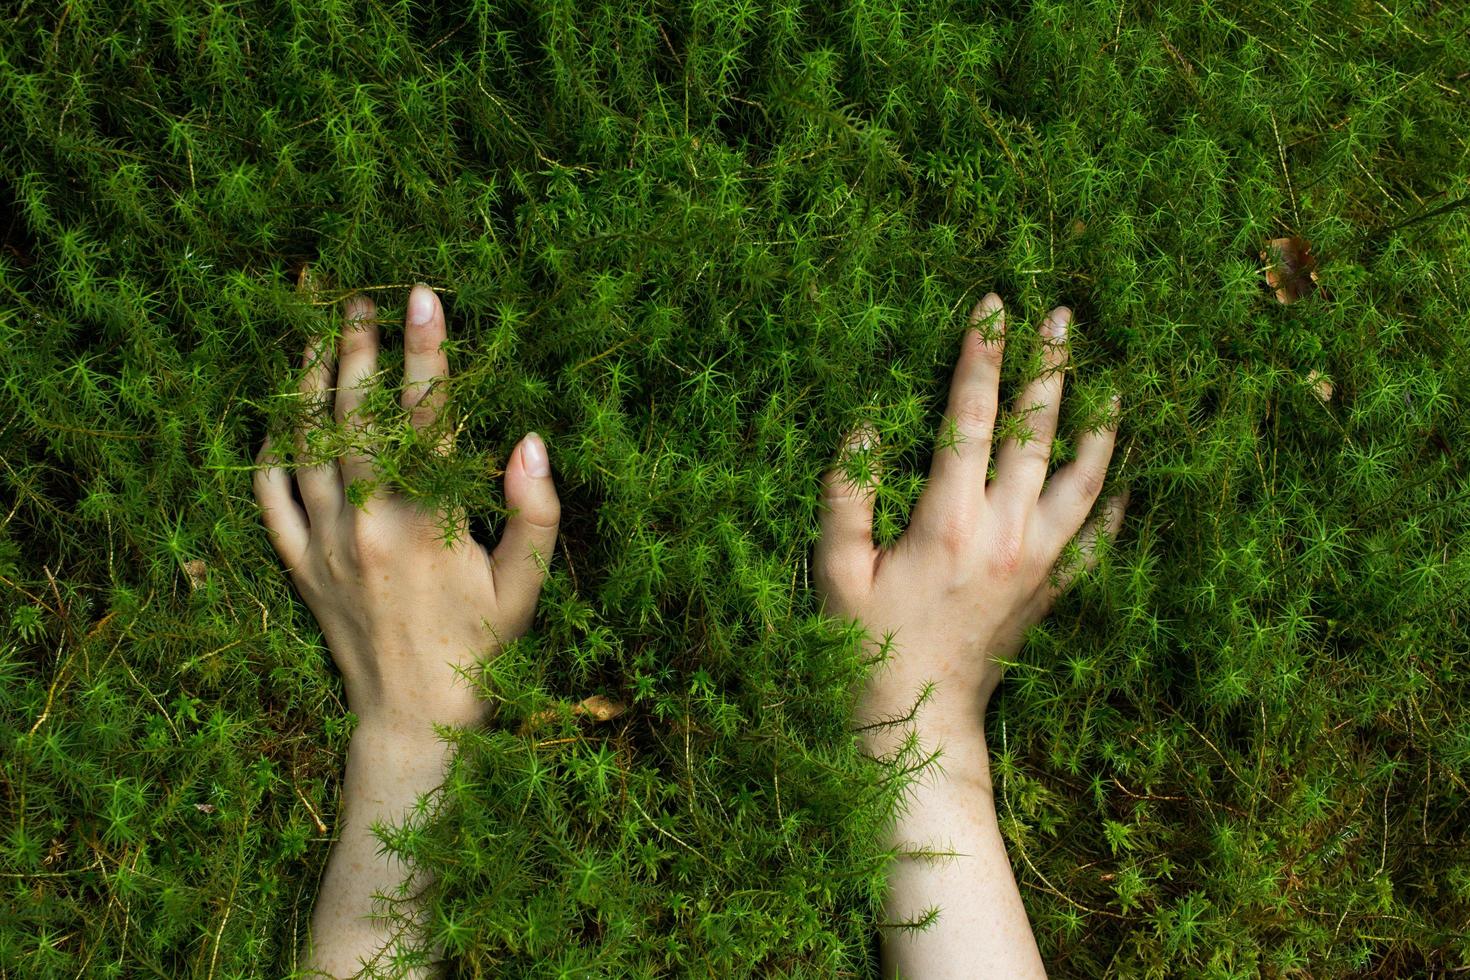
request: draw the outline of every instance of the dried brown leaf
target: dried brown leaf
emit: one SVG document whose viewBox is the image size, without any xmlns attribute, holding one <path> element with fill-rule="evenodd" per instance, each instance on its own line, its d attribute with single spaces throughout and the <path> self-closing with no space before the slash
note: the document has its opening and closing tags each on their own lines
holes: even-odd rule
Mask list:
<svg viewBox="0 0 1470 980">
<path fill-rule="evenodd" d="M 184 563 L 183 568 L 190 581 L 191 591 L 200 588 L 206 584 L 208 567 L 202 559 L 194 559 Z"/>
<path fill-rule="evenodd" d="M 1318 371 L 1312 370 L 1306 378 L 1306 383 L 1312 387 L 1313 392 L 1319 400 L 1325 404 L 1331 401 L 1334 393 L 1334 387 L 1331 381 L 1326 378 Z"/>
<path fill-rule="evenodd" d="M 1267 264 L 1265 271 L 1268 284 L 1275 292 L 1277 300 L 1284 305 L 1295 302 L 1317 288 L 1316 259 L 1311 253 L 1311 244 L 1299 236 L 1271 239 L 1259 256 Z"/>
<path fill-rule="evenodd" d="M 573 710 L 573 714 L 585 714 L 591 716 L 595 721 L 602 722 L 614 719 L 625 713 L 627 709 L 626 705 L 612 700 L 602 695 L 592 695 L 585 699 Z"/>
<path fill-rule="evenodd" d="M 569 709 L 573 716 L 590 718 L 595 722 L 606 722 L 614 719 L 627 712 L 627 706 L 602 695 L 591 695 Z M 546 723 L 555 720 L 559 713 L 559 708 L 547 708 L 533 714 L 521 725 L 520 734 L 525 735 Z"/>
</svg>

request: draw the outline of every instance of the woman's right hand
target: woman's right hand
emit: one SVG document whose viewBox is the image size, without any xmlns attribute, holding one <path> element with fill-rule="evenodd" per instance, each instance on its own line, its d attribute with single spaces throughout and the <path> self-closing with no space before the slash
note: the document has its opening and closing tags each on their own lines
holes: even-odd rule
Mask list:
<svg viewBox="0 0 1470 980">
<path fill-rule="evenodd" d="M 995 479 L 987 483 L 1004 345 L 1005 315 L 1001 299 L 991 292 L 973 308 L 954 371 L 945 418 L 946 436 L 934 453 L 929 480 L 904 534 L 890 549 L 877 549 L 872 539 L 873 491 L 850 482 L 840 465 L 826 475 L 821 539 L 815 551 L 816 584 L 830 614 L 860 621 L 875 642 L 890 633 L 898 653 L 872 677 L 860 703 L 858 725 L 906 715 L 926 680 L 937 682 L 929 718 L 944 729 L 975 728 L 999 680 L 1002 662 L 1019 652 L 1026 629 L 1040 621 L 1076 574 L 1076 569 L 1055 582 L 1050 574 L 1064 546 L 1081 530 L 1080 545 L 1088 566 L 1095 564 L 1097 536 L 1118 531 L 1127 500 L 1121 496 L 1110 499 L 1099 516 L 1082 526 L 1103 486 L 1115 440 L 1117 423 L 1079 437 L 1076 459 L 1060 468 L 1046 485 L 1049 458 L 1059 416 L 1071 313 L 1065 306 L 1054 309 L 1043 325 L 1045 371 L 1018 396 L 1014 410 L 1028 419 L 1030 439 L 1006 439 L 995 451 Z M 857 451 L 873 437 L 862 429 L 849 437 L 845 451 Z"/>
</svg>

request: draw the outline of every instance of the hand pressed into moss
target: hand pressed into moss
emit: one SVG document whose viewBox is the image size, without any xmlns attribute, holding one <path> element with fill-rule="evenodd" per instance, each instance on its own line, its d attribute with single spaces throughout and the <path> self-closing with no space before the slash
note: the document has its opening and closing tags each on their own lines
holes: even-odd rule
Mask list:
<svg viewBox="0 0 1470 980">
<path fill-rule="evenodd" d="M 872 540 L 873 487 L 859 488 L 838 467 L 828 472 L 825 483 L 822 537 L 816 552 L 816 582 L 830 613 L 860 620 L 873 638 L 892 632 L 898 652 L 865 691 L 861 722 L 905 713 L 925 680 L 936 681 L 935 700 L 944 710 L 979 716 L 1000 678 L 998 661 L 1018 652 L 1026 629 L 1038 622 L 1078 572 L 1074 570 L 1054 581 L 1049 575 L 1063 548 L 1082 528 L 1079 543 L 1090 568 L 1100 530 L 1112 535 L 1121 524 L 1125 499 L 1111 498 L 1100 516 L 1081 528 L 1103 485 L 1117 428 L 1104 428 L 1080 437 L 1076 459 L 1058 470 L 1042 494 L 1060 409 L 1070 310 L 1055 308 L 1043 326 L 1045 371 L 1020 394 L 1015 411 L 1025 416 L 1031 438 L 1005 440 L 996 451 L 996 478 L 986 485 L 1003 352 L 1004 308 L 993 292 L 974 307 L 954 372 L 945 422 L 954 432 L 934 454 L 929 481 L 905 534 L 891 549 L 878 549 Z M 847 451 L 860 450 L 871 436 L 862 430 L 849 437 Z M 989 325 L 989 341 L 976 326 Z"/>
<path fill-rule="evenodd" d="M 506 465 L 505 494 L 513 514 L 493 554 L 472 539 L 463 525 L 454 545 L 445 547 L 436 516 L 403 496 L 379 489 L 360 508 L 347 501 L 345 486 L 374 475 L 367 455 L 349 453 L 330 463 L 300 468 L 294 475 L 305 508 L 293 499 L 289 471 L 276 465 L 255 471 L 255 491 L 275 547 L 318 621 L 343 676 L 350 708 L 366 723 L 421 733 L 429 723 L 470 724 L 483 720 L 483 703 L 454 671 L 528 630 L 557 533 L 559 506 L 544 442 L 533 432 L 519 442 Z M 307 370 L 299 390 L 343 422 L 371 427 L 360 411 L 376 369 L 379 338 L 375 307 L 365 296 L 349 299 L 339 353 L 317 339 L 306 352 Z M 444 391 L 432 382 L 448 376 L 444 312 L 434 291 L 420 284 L 409 294 L 402 405 L 420 430 L 433 424 L 444 403 Z M 452 448 L 448 435 L 435 448 L 442 453 Z M 268 439 L 258 458 L 264 460 L 270 451 Z M 296 433 L 298 446 L 304 449 L 305 433 Z"/>
<path fill-rule="evenodd" d="M 1052 579 L 1052 566 L 1080 527 L 1084 566 L 1094 563 L 1099 535 L 1117 533 L 1126 501 L 1116 496 L 1085 528 L 1081 527 L 1104 484 L 1117 424 L 1081 436 L 1075 460 L 1058 470 L 1043 493 L 1059 412 L 1071 311 L 1055 308 L 1043 326 L 1045 371 L 1022 392 L 1015 409 L 1030 429 L 1029 439 L 1007 438 L 996 451 L 994 481 L 986 482 L 998 407 L 1004 312 L 999 297 L 989 294 L 971 311 L 971 328 L 985 320 L 988 331 L 966 330 L 951 386 L 944 437 L 935 452 L 928 483 L 904 535 L 888 550 L 876 548 L 872 539 L 873 491 L 850 480 L 844 466 L 830 470 L 825 479 L 822 537 L 816 551 L 816 583 L 829 613 L 861 622 L 874 644 L 891 635 L 891 657 L 869 678 L 858 705 L 856 719 L 868 750 L 881 757 L 902 753 L 909 730 L 917 736 L 922 753 L 939 752 L 939 766 L 920 775 L 888 841 L 902 856 L 888 878 L 884 919 L 890 924 L 917 923 L 938 908 L 938 921 L 925 931 L 884 927 L 884 974 L 944 978 L 1044 976 L 1044 970 L 1000 835 L 985 740 L 984 713 L 1000 674 L 999 662 L 1016 654 L 1027 628 L 1039 621 L 1076 572 Z M 847 439 L 849 453 L 872 438 L 860 431 Z M 935 684 L 932 700 L 913 708 L 928 683 Z M 920 851 L 949 854 L 947 859 L 914 856 Z"/>
</svg>

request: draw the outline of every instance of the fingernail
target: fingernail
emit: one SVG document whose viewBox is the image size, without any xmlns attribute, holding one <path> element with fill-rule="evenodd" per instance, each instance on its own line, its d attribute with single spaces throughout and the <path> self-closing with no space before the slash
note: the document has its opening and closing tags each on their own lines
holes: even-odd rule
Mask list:
<svg viewBox="0 0 1470 980">
<path fill-rule="evenodd" d="M 845 442 L 845 448 L 849 453 L 862 452 L 869 450 L 875 442 L 876 433 L 870 424 L 865 423 L 850 432 Z"/>
<path fill-rule="evenodd" d="M 1045 335 L 1054 339 L 1060 340 L 1066 337 L 1068 328 L 1071 318 L 1071 311 L 1065 307 L 1060 307 L 1053 311 L 1045 325 Z"/>
<path fill-rule="evenodd" d="M 538 478 L 550 476 L 549 460 L 546 448 L 544 443 L 537 433 L 532 432 L 527 435 L 522 443 L 522 454 L 523 466 L 528 475 Z"/>
<path fill-rule="evenodd" d="M 348 323 L 353 325 L 355 329 L 359 329 L 366 325 L 363 321 L 369 320 L 371 316 L 370 302 L 367 296 L 360 293 L 347 298 L 345 305 L 345 318 Z"/>
<path fill-rule="evenodd" d="M 998 332 L 1004 331 L 1004 317 L 1000 315 L 1004 308 L 1001 298 L 995 292 L 990 292 L 979 302 L 974 319 L 976 327 L 988 327 Z"/>
<path fill-rule="evenodd" d="M 412 290 L 409 302 L 408 317 L 410 324 L 421 325 L 428 323 L 433 316 L 434 308 L 434 301 L 432 289 L 425 283 L 417 283 Z"/>
</svg>

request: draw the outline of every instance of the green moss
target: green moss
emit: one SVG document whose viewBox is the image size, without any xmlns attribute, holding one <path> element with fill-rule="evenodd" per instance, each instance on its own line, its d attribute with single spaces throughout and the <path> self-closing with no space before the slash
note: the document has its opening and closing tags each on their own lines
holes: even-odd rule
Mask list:
<svg viewBox="0 0 1470 980">
<path fill-rule="evenodd" d="M 925 472 L 964 310 L 993 287 L 1016 315 L 1006 384 L 1022 379 L 1041 313 L 1066 302 L 1078 318 L 1059 459 L 1117 389 L 1127 417 L 1114 474 L 1134 498 L 1120 544 L 1032 637 L 991 712 L 1001 819 L 1045 957 L 1056 975 L 1407 975 L 1470 966 L 1470 698 L 1470 453 L 1466 211 L 1469 170 L 1465 9 L 1444 3 L 861 3 L 529 4 L 192 4 L 155 1 L 24 5 L 0 23 L 0 504 L 0 734 L 3 738 L 0 971 L 18 976 L 277 976 L 291 971 L 326 854 L 350 719 L 316 625 L 272 555 L 251 497 L 249 468 L 262 436 L 290 425 L 299 352 L 332 318 L 293 288 L 306 261 L 339 290 L 370 288 L 391 322 L 420 278 L 442 291 L 450 317 L 462 458 L 427 458 L 402 418 L 391 426 L 383 467 L 404 490 L 469 506 L 492 536 L 504 511 L 495 472 L 523 431 L 547 435 L 564 505 L 564 535 L 535 629 L 487 672 L 495 723 L 467 736 L 444 798 L 387 839 L 439 873 L 432 919 L 465 976 L 867 975 L 884 869 L 879 830 L 909 767 L 864 761 L 849 738 L 847 689 L 861 671 L 855 640 L 817 619 L 808 571 L 819 472 L 860 418 L 882 433 L 879 538 L 900 534 Z M 1259 251 L 1286 234 L 1312 242 L 1324 292 L 1282 307 L 1264 286 Z M 556 721 L 520 735 L 530 714 L 595 692 L 632 705 L 614 722 Z"/>
</svg>

